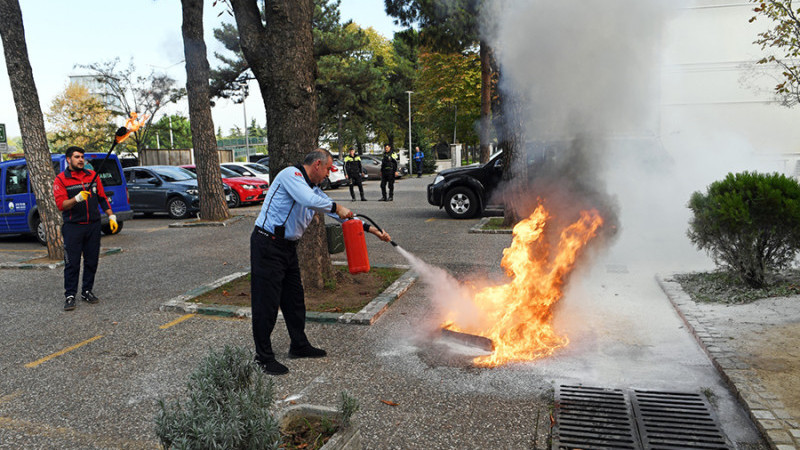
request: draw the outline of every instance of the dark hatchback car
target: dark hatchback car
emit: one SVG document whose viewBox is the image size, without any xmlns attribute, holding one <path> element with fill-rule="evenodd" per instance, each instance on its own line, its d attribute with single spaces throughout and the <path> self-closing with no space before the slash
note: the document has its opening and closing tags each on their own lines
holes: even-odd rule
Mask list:
<svg viewBox="0 0 800 450">
<path fill-rule="evenodd" d="M 193 173 L 183 168 L 172 166 L 138 166 L 123 169 L 128 186 L 130 205 L 134 212 L 139 213 L 151 214 L 157 212 L 167 212 L 172 219 L 183 219 L 199 210 L 199 192 L 196 177 Z M 226 200 L 230 202 L 230 187 L 224 186 Z"/>
<path fill-rule="evenodd" d="M 498 152 L 486 163 L 448 169 L 441 171 L 428 187 L 427 197 L 430 204 L 445 209 L 449 216 L 458 219 L 464 219 L 471 218 L 490 207 L 487 203 L 491 198 L 493 192 L 502 179 L 503 165 L 502 152 Z"/>
</svg>

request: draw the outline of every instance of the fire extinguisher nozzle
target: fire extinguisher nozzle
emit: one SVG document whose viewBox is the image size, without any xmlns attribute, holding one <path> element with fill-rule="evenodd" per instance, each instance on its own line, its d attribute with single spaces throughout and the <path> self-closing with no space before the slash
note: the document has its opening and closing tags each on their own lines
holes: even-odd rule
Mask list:
<svg viewBox="0 0 800 450">
<path fill-rule="evenodd" d="M 390 242 L 392 246 L 397 247 L 398 247 L 398 244 L 392 240 L 393 241 L 388 241 Z"/>
</svg>

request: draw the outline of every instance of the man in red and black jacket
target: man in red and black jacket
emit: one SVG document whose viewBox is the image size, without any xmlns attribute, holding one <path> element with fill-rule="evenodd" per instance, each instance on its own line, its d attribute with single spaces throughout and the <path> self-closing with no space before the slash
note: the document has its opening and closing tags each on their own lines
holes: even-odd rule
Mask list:
<svg viewBox="0 0 800 450">
<path fill-rule="evenodd" d="M 116 232 L 118 225 L 98 176 L 90 192 L 89 185 L 96 172 L 85 169 L 84 151 L 81 147 L 68 147 L 66 154 L 67 168 L 61 173 L 57 175 L 54 184 L 54 194 L 57 207 L 62 211 L 63 221 L 62 231 L 65 250 L 65 263 L 64 276 L 65 298 L 64 311 L 75 310 L 75 296 L 77 292 L 78 277 L 80 270 L 81 254 L 83 257 L 82 300 L 96 304 L 99 300 L 92 291 L 99 258 L 101 225 L 99 207 L 103 208 L 109 218 L 109 226 L 112 232 Z"/>
</svg>

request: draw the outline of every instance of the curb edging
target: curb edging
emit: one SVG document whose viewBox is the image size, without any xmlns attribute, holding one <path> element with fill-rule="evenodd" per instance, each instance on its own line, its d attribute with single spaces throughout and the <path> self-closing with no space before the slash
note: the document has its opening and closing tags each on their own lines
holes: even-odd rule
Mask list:
<svg viewBox="0 0 800 450">
<path fill-rule="evenodd" d="M 188 221 L 180 222 L 174 222 L 168 225 L 169 228 L 208 227 L 226 227 L 241 220 L 246 216 L 240 215 L 235 215 L 221 222 L 204 222 L 197 218 Z"/>
<path fill-rule="evenodd" d="M 317 312 L 307 311 L 306 316 L 306 321 L 310 322 L 370 325 L 376 321 L 388 308 L 395 300 L 404 294 L 418 277 L 415 271 L 406 265 L 372 265 L 374 267 L 406 269 L 406 272 L 387 288 L 365 306 L 357 313 L 342 313 Z M 250 273 L 249 271 L 237 272 L 191 290 L 183 294 L 168 300 L 159 306 L 159 310 L 183 313 L 200 314 L 241 318 L 252 318 L 252 311 L 250 307 L 241 307 L 225 305 L 207 305 L 191 302 L 192 299 Z M 344 263 L 334 262 L 334 265 L 343 265 Z M 280 319 L 283 313 L 279 312 Z"/>
<path fill-rule="evenodd" d="M 0 263 L 0 269 L 38 270 L 48 270 L 63 267 L 65 264 L 63 260 L 55 263 L 28 263 L 23 260 L 15 263 Z M 112 254 L 121 253 L 123 248 L 117 247 L 112 247 L 110 248 L 101 249 L 99 256 L 101 257 Z"/>
<path fill-rule="evenodd" d="M 707 355 L 723 379 L 733 392 L 772 449 L 781 450 L 800 448 L 800 422 L 786 411 L 783 403 L 763 387 L 750 365 L 740 360 L 728 346 L 722 336 L 698 310 L 696 304 L 678 282 L 669 277 L 655 276 L 656 280 L 695 339 Z"/>
</svg>

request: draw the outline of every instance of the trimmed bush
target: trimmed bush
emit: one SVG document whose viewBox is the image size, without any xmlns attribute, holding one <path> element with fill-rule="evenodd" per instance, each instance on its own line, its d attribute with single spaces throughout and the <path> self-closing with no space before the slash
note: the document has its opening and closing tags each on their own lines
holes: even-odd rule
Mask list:
<svg viewBox="0 0 800 450">
<path fill-rule="evenodd" d="M 724 180 L 712 183 L 705 194 L 698 192 L 693 193 L 688 205 L 694 215 L 690 222 L 688 234 L 691 241 L 697 248 L 707 251 L 717 265 L 736 274 L 750 286 L 758 288 L 765 286 L 765 275 L 768 270 L 779 270 L 790 266 L 800 247 L 800 185 L 794 180 L 783 175 L 744 172 L 737 174 L 728 174 Z"/>
<path fill-rule="evenodd" d="M 184 402 L 176 401 L 168 405 L 163 400 L 159 400 L 160 409 L 155 420 L 156 433 L 164 448 L 187 449 L 207 448 L 236 449 L 277 449 L 281 441 L 278 423 L 271 410 L 274 404 L 274 384 L 254 363 L 252 353 L 245 348 L 226 346 L 220 352 L 212 351 L 192 374 L 187 385 L 188 397 Z"/>
</svg>

